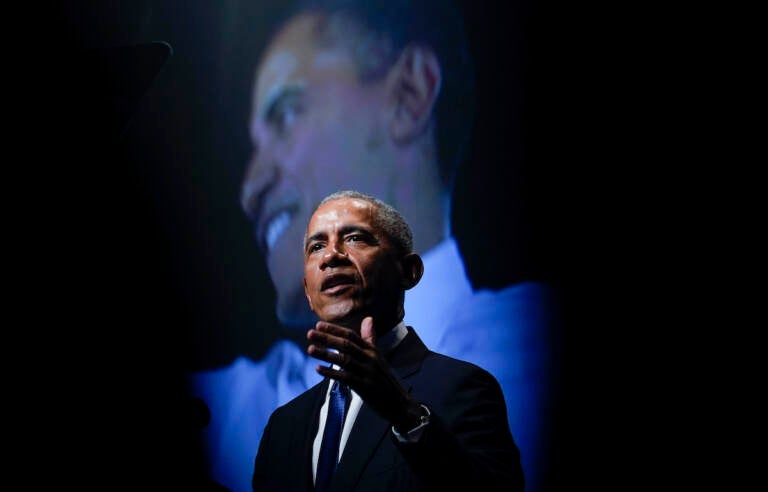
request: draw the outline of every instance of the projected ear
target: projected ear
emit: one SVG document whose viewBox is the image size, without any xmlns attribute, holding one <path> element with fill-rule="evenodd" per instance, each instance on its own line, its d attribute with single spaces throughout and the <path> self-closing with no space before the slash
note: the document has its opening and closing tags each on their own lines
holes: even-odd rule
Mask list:
<svg viewBox="0 0 768 492">
<path fill-rule="evenodd" d="M 396 143 L 407 143 L 420 135 L 428 128 L 441 86 L 441 68 L 437 57 L 432 49 L 422 45 L 409 45 L 403 51 L 397 61 L 390 70 L 387 77 L 389 98 L 392 103 L 391 121 L 389 127 L 390 136 Z"/>
<path fill-rule="evenodd" d="M 424 268 L 422 260 L 418 254 L 414 253 L 410 253 L 402 258 L 401 262 L 403 274 L 402 283 L 404 289 L 408 290 L 416 286 L 422 277 Z"/>
</svg>

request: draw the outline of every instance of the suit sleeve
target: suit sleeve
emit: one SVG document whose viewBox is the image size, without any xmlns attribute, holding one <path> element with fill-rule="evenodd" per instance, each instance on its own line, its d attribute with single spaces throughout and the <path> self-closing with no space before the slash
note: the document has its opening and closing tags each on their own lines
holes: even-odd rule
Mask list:
<svg viewBox="0 0 768 492">
<path fill-rule="evenodd" d="M 417 443 L 404 443 L 392 438 L 420 482 L 429 490 L 447 490 L 522 491 L 525 487 L 519 452 L 509 429 L 506 408 L 501 388 L 495 378 L 485 370 L 475 367 L 470 371 L 466 371 L 457 378 L 444 375 L 433 380 L 438 389 L 431 392 L 425 392 L 422 400 L 432 411 L 431 421 Z M 415 391 L 413 396 L 420 397 L 419 391 Z"/>
</svg>

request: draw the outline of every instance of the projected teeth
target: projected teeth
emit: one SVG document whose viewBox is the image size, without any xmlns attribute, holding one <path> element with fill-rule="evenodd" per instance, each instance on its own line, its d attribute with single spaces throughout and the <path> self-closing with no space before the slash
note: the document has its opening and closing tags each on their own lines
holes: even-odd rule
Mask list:
<svg viewBox="0 0 768 492">
<path fill-rule="evenodd" d="M 266 234 L 266 242 L 267 248 L 271 251 L 273 247 L 290 224 L 290 213 L 284 211 L 279 214 L 269 223 Z"/>
</svg>

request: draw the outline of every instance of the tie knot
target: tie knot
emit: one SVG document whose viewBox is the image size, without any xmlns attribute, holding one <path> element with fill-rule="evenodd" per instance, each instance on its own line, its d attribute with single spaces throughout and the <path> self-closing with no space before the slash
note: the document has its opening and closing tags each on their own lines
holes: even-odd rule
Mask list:
<svg viewBox="0 0 768 492">
<path fill-rule="evenodd" d="M 343 384 L 338 381 L 334 381 L 331 389 L 331 393 L 343 397 L 346 401 L 350 396 L 350 390 L 348 386 Z"/>
</svg>

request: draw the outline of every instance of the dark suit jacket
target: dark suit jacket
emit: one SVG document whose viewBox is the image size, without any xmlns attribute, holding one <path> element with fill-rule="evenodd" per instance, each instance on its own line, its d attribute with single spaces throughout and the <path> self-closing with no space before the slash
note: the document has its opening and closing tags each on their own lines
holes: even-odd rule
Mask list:
<svg viewBox="0 0 768 492">
<path fill-rule="evenodd" d="M 409 333 L 387 359 L 392 369 L 407 390 L 431 409 L 432 419 L 417 443 L 400 443 L 392 433 L 391 425 L 363 403 L 347 442 L 332 485 L 332 490 L 340 492 L 361 491 L 391 491 L 462 490 L 477 492 L 494 490 L 523 491 L 523 479 L 519 453 L 509 429 L 503 395 L 498 383 L 491 374 L 475 365 L 429 351 L 410 326 Z M 253 482 L 253 491 L 278 491 L 309 492 L 313 490 L 311 466 L 313 441 L 317 430 L 319 414 L 329 382 L 328 378 L 273 412 L 264 431 L 255 463 Z"/>
</svg>

